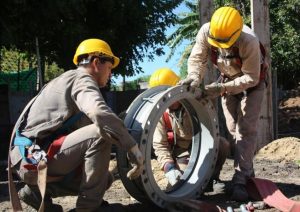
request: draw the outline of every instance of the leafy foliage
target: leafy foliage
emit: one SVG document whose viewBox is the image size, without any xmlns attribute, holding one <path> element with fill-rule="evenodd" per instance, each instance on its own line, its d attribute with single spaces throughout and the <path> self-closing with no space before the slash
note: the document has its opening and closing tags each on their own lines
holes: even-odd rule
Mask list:
<svg viewBox="0 0 300 212">
<path fill-rule="evenodd" d="M 271 47 L 272 69 L 277 72 L 277 79 L 278 83 L 282 88 L 286 89 L 290 89 L 299 86 L 300 78 L 300 69 L 299 71 L 300 63 L 300 1 L 298 0 L 270 0 L 271 40 Z"/>
<path fill-rule="evenodd" d="M 187 59 L 191 51 L 192 47 L 194 44 L 195 40 L 194 40 L 200 27 L 199 16 L 199 8 L 196 0 L 192 1 L 186 1 L 185 4 L 188 9 L 191 12 L 187 12 L 180 14 L 176 22 L 176 24 L 178 27 L 175 32 L 174 32 L 167 38 L 169 47 L 170 47 L 171 51 L 168 55 L 166 61 L 169 61 L 171 57 L 173 57 L 176 50 L 184 41 L 188 41 L 188 43 L 184 48 L 184 49 L 181 53 L 181 57 L 178 64 L 180 68 L 180 75 L 181 77 L 185 77 L 187 71 L 186 69 Z"/>
<path fill-rule="evenodd" d="M 171 11 L 183 0 L 165 0 L 161 1 L 145 0 L 138 1 L 130 0 L 112 0 L 108 1 L 100 0 L 46 0 L 42 1 L 28 0 L 1 0 L 0 5 L 1 20 L 0 23 L 0 44 L 9 47 L 13 44 L 23 52 L 28 52 L 28 54 L 34 54 L 36 48 L 35 43 L 35 37 L 39 38 L 41 56 L 50 63 L 54 61 L 61 67 L 66 70 L 73 67 L 72 60 L 76 48 L 81 41 L 85 39 L 95 37 L 103 39 L 109 43 L 114 53 L 122 59 L 119 68 L 113 73 L 122 75 L 131 76 L 142 71 L 138 64 L 146 57 L 153 61 L 154 55 L 160 55 L 165 54 L 160 46 L 166 44 L 165 34 L 166 28 L 174 24 L 175 16 Z M 150 49 L 154 49 L 151 51 L 145 51 Z"/>
<path fill-rule="evenodd" d="M 125 85 L 125 90 L 138 90 L 139 87 L 138 80 L 134 80 L 132 81 L 126 82 Z"/>
<path fill-rule="evenodd" d="M 37 58 L 33 55 L 26 54 L 15 48 L 8 49 L 4 47 L 4 48 L 0 49 L 0 70 L 4 72 L 12 72 L 21 71 L 37 67 Z M 64 71 L 63 69 L 58 67 L 58 65 L 54 62 L 48 63 L 50 62 L 46 62 L 45 65 L 45 81 L 49 81 L 63 73 Z"/>
<path fill-rule="evenodd" d="M 56 77 L 62 74 L 65 71 L 61 68 L 59 68 L 57 64 L 53 62 L 50 64 L 46 64 L 45 71 L 45 81 L 47 82 Z"/>
<path fill-rule="evenodd" d="M 150 79 L 151 75 L 147 75 L 145 76 L 139 77 L 137 80 L 140 82 L 148 82 Z"/>
<path fill-rule="evenodd" d="M 112 90 L 118 91 L 133 90 L 139 90 L 140 88 L 139 83 L 142 82 L 148 82 L 151 76 L 152 75 L 145 75 L 147 76 L 142 76 L 132 81 L 126 81 L 125 83 L 125 87 L 124 85 L 120 86 L 118 86 L 114 84 L 112 86 Z"/>
<path fill-rule="evenodd" d="M 195 2 L 186 1 L 185 3 L 186 7 L 191 11 L 179 14 L 179 17 L 176 22 L 178 26 L 177 30 L 168 37 L 168 45 L 170 46 L 171 50 L 167 58 L 167 61 L 173 56 L 176 48 L 177 47 L 182 44 L 182 43 L 185 39 L 191 41 L 192 43 L 194 39 L 197 34 L 200 25 L 199 21 L 198 4 Z M 190 52 L 190 48 L 186 47 L 185 48 L 183 52 L 183 57 L 185 56 L 184 55 Z"/>
<path fill-rule="evenodd" d="M 6 72 L 18 71 L 31 68 L 33 67 L 33 63 L 35 63 L 35 58 L 30 56 L 30 55 L 20 52 L 21 51 L 15 48 L 8 49 L 6 48 L 1 48 L 0 51 L 0 70 Z"/>
</svg>

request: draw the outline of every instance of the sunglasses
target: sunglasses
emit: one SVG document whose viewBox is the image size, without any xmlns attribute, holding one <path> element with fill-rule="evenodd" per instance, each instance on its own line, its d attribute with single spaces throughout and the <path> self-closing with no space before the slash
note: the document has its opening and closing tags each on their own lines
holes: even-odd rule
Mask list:
<svg viewBox="0 0 300 212">
<path fill-rule="evenodd" d="M 99 55 L 99 59 L 101 63 L 109 62 L 113 63 L 111 64 L 114 65 L 114 59 L 112 57 L 100 56 Z"/>
<path fill-rule="evenodd" d="M 237 30 L 228 38 L 217 38 L 211 35 L 210 34 L 209 32 L 208 36 L 209 38 L 219 43 L 225 43 L 229 42 L 232 37 L 239 31 L 239 29 Z"/>
</svg>

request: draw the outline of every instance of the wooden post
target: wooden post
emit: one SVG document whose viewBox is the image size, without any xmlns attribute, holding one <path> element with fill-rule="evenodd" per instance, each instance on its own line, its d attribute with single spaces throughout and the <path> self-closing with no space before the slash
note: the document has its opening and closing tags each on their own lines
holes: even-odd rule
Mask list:
<svg viewBox="0 0 300 212">
<path fill-rule="evenodd" d="M 209 22 L 214 11 L 213 10 L 213 1 L 209 0 L 198 0 L 199 10 L 200 17 L 199 15 L 200 26 L 201 26 L 206 23 Z M 204 77 L 204 84 L 209 84 L 217 80 L 217 72 L 215 68 L 213 66 L 209 60 L 208 65 L 208 69 Z"/>
<path fill-rule="evenodd" d="M 202 25 L 207 22 L 209 22 L 211 17 L 213 13 L 213 1 L 209 0 L 198 0 L 199 10 L 200 17 L 199 15 L 200 26 L 201 25 Z"/>
<path fill-rule="evenodd" d="M 270 34 L 269 17 L 269 13 L 268 0 L 251 0 L 251 18 L 252 28 L 259 38 L 259 39 L 264 46 L 266 50 L 266 58 L 270 65 L 271 64 L 270 51 Z M 257 148 L 259 149 L 274 139 L 273 126 L 273 115 L 272 92 L 271 68 L 271 66 L 268 71 L 269 73 L 268 86 L 265 92 L 264 98 L 261 111 L 258 129 L 259 129 L 258 134 L 258 144 Z"/>
</svg>

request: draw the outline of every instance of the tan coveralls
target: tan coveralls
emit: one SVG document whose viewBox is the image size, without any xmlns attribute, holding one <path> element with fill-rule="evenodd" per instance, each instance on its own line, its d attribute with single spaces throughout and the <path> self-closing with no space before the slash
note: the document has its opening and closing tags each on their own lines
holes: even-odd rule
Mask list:
<svg viewBox="0 0 300 212">
<path fill-rule="evenodd" d="M 192 136 L 193 138 L 192 129 L 192 125 L 190 116 L 187 112 L 183 112 L 183 115 L 181 119 L 173 112 L 167 111 L 169 114 L 170 123 L 175 123 L 171 126 L 175 126 L 173 128 L 176 133 L 176 145 L 173 147 L 168 141 L 167 136 L 166 125 L 163 117 L 161 117 L 156 127 L 153 138 L 153 144 L 154 152 L 156 157 L 162 171 L 166 162 L 178 162 L 179 169 L 183 171 L 185 166 L 186 166 L 184 158 L 189 157 L 189 152 L 187 151 L 191 148 Z M 220 172 L 228 154 L 229 149 L 229 145 L 228 141 L 224 138 L 220 136 L 219 145 L 219 149 L 215 169 L 212 175 L 212 179 L 219 179 Z M 183 158 L 183 162 L 179 160 Z M 177 158 L 179 161 L 176 161 Z"/>
<path fill-rule="evenodd" d="M 227 93 L 222 98 L 222 105 L 226 121 L 227 127 L 235 143 L 235 152 L 234 161 L 235 173 L 233 179 L 233 183 L 238 184 L 245 184 L 248 177 L 254 176 L 253 159 L 256 148 L 257 136 L 257 124 L 262 103 L 265 86 L 265 82 L 260 80 L 260 67 L 262 60 L 258 38 L 250 28 L 244 25 L 243 29 L 239 38 L 233 45 L 239 49 L 239 55 L 242 61 L 242 66 L 241 68 L 236 65 L 236 58 L 230 58 L 232 49 L 218 49 L 219 54 L 217 60 L 219 71 L 229 78 L 225 84 Z M 211 47 L 207 40 L 209 29 L 209 22 L 202 26 L 197 35 L 195 44 L 188 60 L 188 75 L 193 76 L 199 76 L 202 81 L 207 67 L 207 62 L 210 58 Z M 254 88 L 250 91 L 246 89 Z"/>
<path fill-rule="evenodd" d="M 111 144 L 115 143 L 127 151 L 136 144 L 135 140 L 131 137 L 123 123 L 111 110 L 106 104 L 101 94 L 96 81 L 82 67 L 75 70 L 70 70 L 64 73 L 47 84 L 44 89 L 40 92 L 31 107 L 23 127 L 19 129 L 22 135 L 36 142 L 42 147 L 49 136 L 60 127 L 67 119 L 81 111 L 85 114 L 82 117 L 71 130 L 71 133 L 67 135 L 59 151 L 52 160 L 48 161 L 48 175 L 53 176 L 65 176 L 83 164 L 81 180 L 77 185 L 79 193 L 76 206 L 77 209 L 88 210 L 92 210 L 98 207 L 101 203 L 108 182 L 108 169 L 110 158 Z M 21 178 L 23 179 L 27 172 L 22 167 L 21 162 L 22 158 L 17 147 L 14 147 L 10 156 L 12 164 Z"/>
<path fill-rule="evenodd" d="M 157 160 L 162 170 L 166 162 L 170 162 L 174 161 L 176 164 L 176 157 L 182 153 L 187 152 L 191 143 L 192 139 L 192 125 L 191 120 L 187 112 L 183 112 L 182 118 L 177 117 L 174 112 L 170 112 L 167 110 L 169 114 L 170 122 L 172 125 L 173 131 L 176 132 L 176 144 L 173 149 L 172 145 L 168 142 L 166 129 L 167 129 L 165 122 L 162 116 L 157 124 L 153 137 L 153 144 L 154 152 L 157 157 Z"/>
</svg>

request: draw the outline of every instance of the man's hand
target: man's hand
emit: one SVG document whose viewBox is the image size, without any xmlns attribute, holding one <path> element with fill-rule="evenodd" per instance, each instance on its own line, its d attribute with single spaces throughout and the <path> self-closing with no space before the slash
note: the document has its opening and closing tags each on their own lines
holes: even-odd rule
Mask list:
<svg viewBox="0 0 300 212">
<path fill-rule="evenodd" d="M 219 96 L 220 95 L 224 94 L 226 91 L 226 89 L 223 83 L 217 83 L 215 82 L 205 86 L 205 90 L 204 91 L 205 95 L 209 97 L 210 98 L 215 98 Z"/>
<path fill-rule="evenodd" d="M 184 79 L 178 82 L 180 83 L 177 84 L 182 85 L 189 85 L 191 88 L 192 89 L 194 90 L 195 88 L 199 88 L 201 81 L 199 75 L 193 74 L 191 75 L 189 75 Z"/>
<path fill-rule="evenodd" d="M 140 176 L 143 170 L 144 157 L 139 149 L 138 145 L 137 144 L 131 148 L 128 152 L 129 161 L 130 161 L 133 167 L 127 174 L 127 177 L 131 180 L 132 180 Z"/>
<path fill-rule="evenodd" d="M 180 180 L 180 178 L 182 175 L 181 171 L 177 169 L 174 163 L 174 161 L 169 161 L 164 164 L 164 169 L 163 167 L 165 174 L 165 176 L 172 187 L 174 185 Z"/>
<path fill-rule="evenodd" d="M 174 168 L 170 170 L 166 173 L 165 172 L 165 177 L 167 178 L 169 183 L 170 183 L 171 186 L 175 185 L 180 179 L 182 175 L 182 173 L 176 168 Z"/>
</svg>

